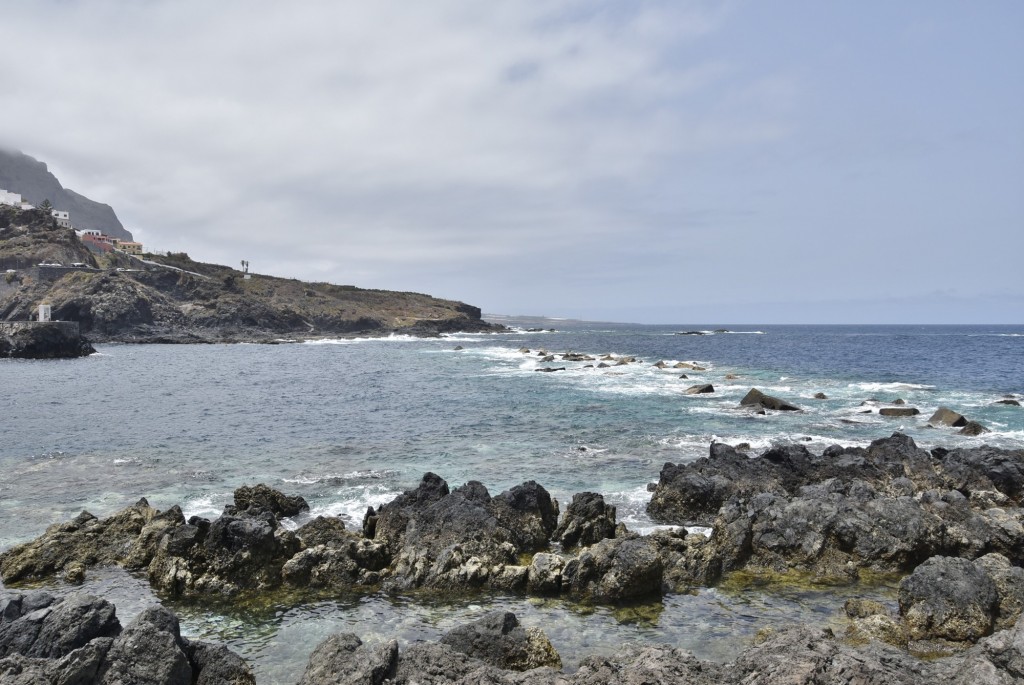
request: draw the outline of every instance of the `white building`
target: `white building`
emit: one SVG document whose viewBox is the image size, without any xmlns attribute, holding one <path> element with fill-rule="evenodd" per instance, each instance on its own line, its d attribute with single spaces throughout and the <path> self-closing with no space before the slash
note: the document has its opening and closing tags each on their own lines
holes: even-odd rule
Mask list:
<svg viewBox="0 0 1024 685">
<path fill-rule="evenodd" d="M 8 191 L 4 189 L 0 189 L 0 204 L 18 207 L 21 209 L 34 209 L 33 205 L 28 203 L 23 200 L 20 194 Z"/>
<path fill-rule="evenodd" d="M 56 210 L 52 210 L 51 214 L 55 218 L 58 225 L 63 228 L 73 228 L 68 211 Z"/>
</svg>

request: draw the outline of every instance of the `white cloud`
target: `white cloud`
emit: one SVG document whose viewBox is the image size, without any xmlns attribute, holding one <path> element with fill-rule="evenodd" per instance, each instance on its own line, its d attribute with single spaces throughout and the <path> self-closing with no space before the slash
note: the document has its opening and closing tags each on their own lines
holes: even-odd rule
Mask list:
<svg viewBox="0 0 1024 685">
<path fill-rule="evenodd" d="M 81 0 L 16 4 L 5 9 L 0 31 L 1 138 L 7 143 L 47 162 L 66 186 L 114 206 L 124 222 L 148 243 L 231 264 L 243 257 L 286 275 L 353 282 L 356 273 L 370 286 L 435 290 L 487 306 L 518 285 L 495 280 L 516 272 L 507 262 L 529 265 L 549 292 L 572 280 L 567 262 L 585 251 L 588 273 L 614 273 L 637 280 L 634 289 L 659 287 L 673 279 L 663 246 L 707 245 L 722 229 L 708 216 L 755 225 L 747 199 L 776 177 L 770 155 L 800 132 L 806 73 L 751 60 L 734 41 L 717 42 L 739 12 L 730 2 L 477 2 L 473 0 L 334 2 Z M 765 175 L 755 186 L 740 186 L 752 158 Z M 663 265 L 657 281 L 644 282 L 644 258 Z M 731 242 L 701 253 L 735 258 L 740 246 Z"/>
</svg>

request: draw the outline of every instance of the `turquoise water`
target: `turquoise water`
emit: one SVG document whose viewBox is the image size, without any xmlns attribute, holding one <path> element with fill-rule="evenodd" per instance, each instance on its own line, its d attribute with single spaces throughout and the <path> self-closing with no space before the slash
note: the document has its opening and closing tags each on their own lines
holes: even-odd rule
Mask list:
<svg viewBox="0 0 1024 685">
<path fill-rule="evenodd" d="M 990 444 L 1024 448 L 1024 408 L 993 404 L 1008 394 L 1024 400 L 1024 326 L 958 327 L 732 327 L 733 333 L 680 336 L 675 332 L 720 326 L 636 326 L 564 322 L 555 333 L 460 335 L 428 340 L 408 338 L 273 345 L 149 346 L 101 345 L 97 355 L 69 362 L 0 361 L 0 549 L 27 540 L 84 509 L 106 515 L 145 496 L 160 509 L 179 503 L 188 515 L 216 516 L 240 484 L 262 482 L 308 499 L 314 514 L 334 514 L 356 523 L 367 507 L 388 501 L 431 469 L 455 486 L 473 478 L 494 493 L 526 480 L 537 480 L 563 502 L 582 489 L 603 492 L 632 530 L 649 530 L 646 488 L 666 461 L 681 462 L 704 456 L 712 440 L 750 443 L 755 450 L 800 439 L 816 452 L 831 444 L 858 445 L 901 429 L 925 447 Z M 835 610 L 836 602 L 770 596 L 730 597 L 708 590 L 696 597 L 668 598 L 655 621 L 634 621 L 604 610 L 588 613 L 568 606 L 509 598 L 520 614 L 560 636 L 555 645 L 574 654 L 635 636 L 664 638 L 713 657 L 721 657 L 764 621 Z M 340 625 L 366 636 L 434 637 L 448 619 L 473 614 L 473 602 L 454 610 L 371 596 L 352 603 L 283 607 L 277 616 L 249 617 L 198 611 L 187 614 L 186 631 L 225 637 L 276 682 L 304 662 L 313 643 Z M 937 406 L 948 406 L 992 429 L 976 439 L 925 426 Z M 605 369 L 583 368 L 586 362 L 541 363 L 536 351 L 632 355 L 643 361 Z M 806 411 L 758 416 L 735 408 L 751 386 L 789 400 Z M 898 398 L 922 411 L 918 417 L 891 419 L 876 414 L 877 408 Z M 123 577 L 103 587 L 125 589 L 124 607 L 151 600 L 144 588 Z M 655 368 L 658 360 L 697 362 L 705 371 Z M 712 395 L 685 396 L 685 387 L 711 382 L 717 391 Z M 565 372 L 536 373 L 540 366 L 566 366 Z"/>
</svg>

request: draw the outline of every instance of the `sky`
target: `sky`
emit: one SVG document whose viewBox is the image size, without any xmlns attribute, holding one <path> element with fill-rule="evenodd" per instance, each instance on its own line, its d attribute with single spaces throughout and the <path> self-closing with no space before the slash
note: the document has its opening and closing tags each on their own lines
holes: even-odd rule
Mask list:
<svg viewBox="0 0 1024 685">
<path fill-rule="evenodd" d="M 1024 323 L 1024 3 L 1014 0 L 970 2 L 756 1 L 428 0 L 405 2 L 222 0 L 42 0 L 5 4 L 0 33 L 0 144 L 45 161 L 66 187 L 113 206 L 127 229 L 153 250 L 187 251 L 194 259 L 233 265 L 246 258 L 255 273 L 430 294 L 472 303 L 486 312 L 648 323 Z"/>
</svg>

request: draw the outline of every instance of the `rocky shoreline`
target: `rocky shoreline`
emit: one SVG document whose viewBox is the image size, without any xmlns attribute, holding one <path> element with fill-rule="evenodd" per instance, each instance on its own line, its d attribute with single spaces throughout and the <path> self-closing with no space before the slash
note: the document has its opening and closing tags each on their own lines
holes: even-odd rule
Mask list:
<svg viewBox="0 0 1024 685">
<path fill-rule="evenodd" d="M 811 674 L 831 674 L 866 682 L 920 682 L 967 673 L 989 674 L 975 682 L 1010 683 L 1024 676 L 1024 509 L 1024 451 L 990 448 L 921 450 L 909 437 L 897 433 L 863 448 L 831 447 L 816 456 L 801 445 L 773 447 L 754 459 L 726 444 L 712 444 L 709 456 L 685 465 L 666 464 L 652 490 L 649 514 L 667 526 L 646 536 L 627 530 L 600 493 L 577 493 L 564 510 L 539 483 L 529 481 L 493 496 L 475 480 L 453 489 L 437 474 L 427 473 L 417 486 L 365 516 L 359 531 L 348 530 L 340 519 L 320 516 L 291 531 L 280 522 L 308 510 L 305 501 L 261 485 L 236 489 L 233 502 L 218 519 L 185 518 L 177 506 L 160 513 L 144 500 L 103 520 L 84 512 L 70 522 L 52 526 L 36 540 L 0 553 L 0 576 L 7 585 L 57 577 L 79 582 L 93 567 L 115 565 L 145 575 L 160 596 L 229 603 L 286 591 L 290 596 L 379 592 L 447 596 L 486 592 L 562 598 L 573 602 L 616 605 L 714 585 L 726 579 L 755 577 L 827 585 L 867 582 L 878 573 L 901 575 L 898 611 L 867 601 L 847 601 L 848 631 L 839 637 L 801 628 L 777 630 L 724 665 L 698 661 L 686 653 L 662 646 L 631 647 L 611 657 L 585 659 L 576 674 L 561 673 L 551 653 L 548 661 L 512 660 L 531 667 L 522 673 L 475 653 L 453 658 L 450 646 L 361 646 L 356 636 L 337 636 L 309 662 L 314 675 L 302 682 L 509 682 L 536 683 L 701 682 L 834 682 Z M 491 618 L 480 648 L 487 654 L 518 626 L 514 618 Z M 339 665 L 313 668 L 322 650 Z M 531 648 L 547 654 L 546 638 L 533 634 Z M 711 526 L 710 536 L 686 532 L 687 525 Z M 918 655 L 949 655 L 936 661 L 919 661 Z"/>
<path fill-rule="evenodd" d="M 96 351 L 87 339 L 79 334 L 77 324 L 68 325 L 59 323 L 49 324 L 33 323 L 22 324 L 0 324 L 0 358 L 29 359 L 62 359 L 83 357 L 92 354 Z"/>
</svg>

